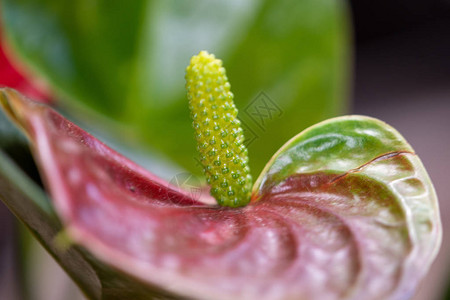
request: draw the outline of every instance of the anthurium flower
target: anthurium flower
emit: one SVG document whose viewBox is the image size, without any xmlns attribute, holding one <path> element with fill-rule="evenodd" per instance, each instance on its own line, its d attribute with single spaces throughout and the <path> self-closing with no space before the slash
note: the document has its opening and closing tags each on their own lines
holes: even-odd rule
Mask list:
<svg viewBox="0 0 450 300">
<path fill-rule="evenodd" d="M 33 153 L 51 197 L 51 202 L 29 200 L 35 196 L 13 180 L 7 181 L 12 176 L 18 176 L 6 160 L 0 158 L 0 197 L 31 229 L 74 279 L 89 299 L 172 299 L 176 298 L 215 299 L 409 299 L 426 273 L 437 252 L 440 243 L 441 229 L 437 200 L 433 187 L 421 162 L 411 147 L 396 130 L 379 120 L 362 116 L 346 116 L 328 120 L 310 127 L 291 139 L 273 156 L 253 186 L 250 203 L 244 207 L 229 208 L 204 203 L 203 198 L 195 199 L 164 182 L 107 146 L 47 106 L 33 102 L 10 89 L 2 89 L 0 101 L 1 106 L 19 128 L 28 136 Z M 72 242 L 63 249 L 55 244 L 55 234 Z"/>
</svg>

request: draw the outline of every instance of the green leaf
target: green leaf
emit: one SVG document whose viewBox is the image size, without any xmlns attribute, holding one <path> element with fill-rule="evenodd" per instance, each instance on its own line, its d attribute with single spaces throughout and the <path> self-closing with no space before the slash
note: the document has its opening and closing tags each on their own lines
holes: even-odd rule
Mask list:
<svg viewBox="0 0 450 300">
<path fill-rule="evenodd" d="M 173 1 L 110 1 L 3 0 L 1 13 L 7 36 L 13 47 L 30 66 L 49 81 L 63 99 L 72 107 L 83 107 L 77 117 L 85 117 L 84 111 L 94 112 L 125 124 L 128 131 L 127 136 L 159 151 L 189 170 L 200 173 L 201 169 L 197 164 L 194 134 L 190 125 L 187 99 L 184 90 L 183 72 L 192 55 L 204 49 L 215 53 L 224 60 L 240 114 L 245 126 L 249 146 L 250 164 L 253 176 L 257 175 L 273 152 L 300 129 L 342 112 L 347 94 L 348 48 L 347 11 L 342 1 L 325 0 L 279 1 Z"/>
</svg>

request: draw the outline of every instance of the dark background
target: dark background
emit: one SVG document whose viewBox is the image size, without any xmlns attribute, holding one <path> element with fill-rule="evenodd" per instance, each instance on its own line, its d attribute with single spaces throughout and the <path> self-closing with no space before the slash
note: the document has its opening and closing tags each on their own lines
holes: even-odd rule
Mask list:
<svg viewBox="0 0 450 300">
<path fill-rule="evenodd" d="M 403 134 L 421 158 L 428 171 L 435 186 L 439 199 L 443 229 L 443 243 L 438 256 L 414 300 L 431 300 L 450 299 L 450 164 L 450 1 L 439 0 L 417 1 L 384 0 L 380 1 L 356 0 L 350 2 L 353 18 L 355 50 L 352 112 L 377 117 L 392 125 Z"/>
<path fill-rule="evenodd" d="M 444 230 L 442 247 L 437 258 L 414 300 L 433 300 L 450 299 L 450 294 L 445 290 L 450 289 L 450 183 L 449 175 L 450 171 L 450 0 L 407 1 L 395 0 L 356 0 L 350 2 L 354 34 L 354 70 L 351 90 L 352 94 L 351 112 L 377 117 L 392 125 L 403 134 L 420 156 L 434 183 L 440 201 L 442 222 Z M 14 265 L 13 254 L 19 250 L 9 238 L 17 237 L 18 233 L 13 225 L 15 221 L 4 205 L 0 205 L 0 291 L 1 299 L 13 299 L 13 294 L 7 294 L 15 289 L 17 272 L 21 270 Z"/>
</svg>

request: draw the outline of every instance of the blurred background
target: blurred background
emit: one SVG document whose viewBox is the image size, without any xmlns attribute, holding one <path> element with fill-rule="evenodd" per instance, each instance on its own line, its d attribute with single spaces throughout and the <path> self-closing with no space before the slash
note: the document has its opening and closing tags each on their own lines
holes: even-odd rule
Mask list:
<svg viewBox="0 0 450 300">
<path fill-rule="evenodd" d="M 359 0 L 351 2 L 355 35 L 355 52 L 352 112 L 359 114 L 370 115 L 381 119 L 392 125 L 401 132 L 419 155 L 431 177 L 438 195 L 443 226 L 443 243 L 438 256 L 414 300 L 440 299 L 450 299 L 450 187 L 447 174 L 450 164 L 450 2 L 438 0 L 424 1 L 375 1 Z"/>
<path fill-rule="evenodd" d="M 417 294 L 413 300 L 437 300 L 450 299 L 450 200 L 450 186 L 448 182 L 448 172 L 450 165 L 450 1 L 446 0 L 417 1 L 387 0 L 374 1 L 364 0 L 357 0 L 348 2 L 350 12 L 348 18 L 352 27 L 350 41 L 352 54 L 348 112 L 367 115 L 382 119 L 402 133 L 420 156 L 430 175 L 437 191 L 440 202 L 443 227 L 443 243 L 438 256 Z M 82 299 L 77 289 L 44 250 L 34 242 L 29 246 L 19 242 L 19 237 L 26 234 L 5 206 L 0 205 L 0 291 L 1 299 L 21 299 L 26 295 L 33 295 L 32 299 Z M 24 251 L 28 252 L 26 266 L 17 259 Z M 25 273 L 27 290 L 22 279 Z M 7 64 L 3 59 L 0 70 Z M 43 100 L 46 96 L 39 95 Z M 10 84 L 4 81 L 0 84 Z"/>
</svg>

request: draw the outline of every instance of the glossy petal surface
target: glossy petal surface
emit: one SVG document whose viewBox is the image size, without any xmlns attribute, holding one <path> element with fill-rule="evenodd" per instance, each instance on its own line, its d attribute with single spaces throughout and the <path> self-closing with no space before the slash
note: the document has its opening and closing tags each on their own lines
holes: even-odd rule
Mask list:
<svg viewBox="0 0 450 300">
<path fill-rule="evenodd" d="M 203 299 L 408 299 L 432 262 L 440 242 L 440 223 L 436 197 L 425 170 L 411 148 L 396 131 L 384 123 L 370 118 L 355 116 L 333 119 L 310 128 L 290 141 L 274 156 L 255 186 L 253 201 L 244 208 L 229 209 L 206 205 L 177 191 L 118 154 L 50 109 L 25 99 L 11 90 L 4 90 L 0 101 L 9 114 L 30 137 L 36 157 L 51 194 L 56 211 L 71 238 L 97 260 L 103 263 L 110 274 L 102 277 L 103 298 L 113 299 L 118 295 L 142 299 L 150 297 L 155 289 L 166 295 Z"/>
</svg>

